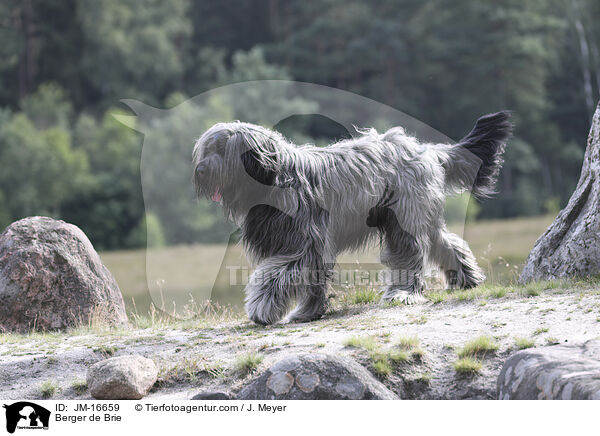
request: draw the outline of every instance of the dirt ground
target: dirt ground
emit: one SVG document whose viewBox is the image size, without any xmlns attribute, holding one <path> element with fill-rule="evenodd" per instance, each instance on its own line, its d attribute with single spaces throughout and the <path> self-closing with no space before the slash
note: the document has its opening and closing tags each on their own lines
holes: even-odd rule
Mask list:
<svg viewBox="0 0 600 436">
<path fill-rule="evenodd" d="M 528 339 L 533 346 L 550 346 L 557 343 L 576 343 L 600 336 L 600 289 L 597 284 L 555 287 L 532 292 L 511 292 L 494 296 L 482 293 L 412 306 L 386 306 L 376 303 L 340 305 L 319 321 L 303 324 L 280 324 L 268 327 L 257 326 L 243 319 L 212 324 L 198 321 L 178 322 L 167 324 L 158 321 L 149 327 L 112 330 L 82 328 L 64 333 L 0 334 L 0 398 L 7 400 L 48 398 L 83 399 L 90 398 L 83 382 L 90 365 L 110 356 L 137 353 L 153 359 L 159 367 L 159 379 L 149 394 L 151 398 L 188 399 L 202 391 L 224 391 L 234 394 L 248 381 L 285 355 L 301 352 L 319 352 L 353 357 L 372 371 L 386 385 L 405 399 L 496 399 L 496 379 L 506 358 L 518 349 L 516 338 Z M 472 356 L 482 364 L 480 371 L 470 375 L 457 372 L 453 365 L 465 343 L 484 334 L 499 346 L 497 350 Z M 392 363 L 390 374 L 382 374 L 375 364 L 374 355 L 397 350 L 403 338 L 416 337 L 422 352 L 403 362 Z M 259 364 L 248 374 L 243 374 L 238 367 L 252 355 Z M 369 337 L 370 350 L 346 345 L 351 338 L 362 340 Z"/>
</svg>

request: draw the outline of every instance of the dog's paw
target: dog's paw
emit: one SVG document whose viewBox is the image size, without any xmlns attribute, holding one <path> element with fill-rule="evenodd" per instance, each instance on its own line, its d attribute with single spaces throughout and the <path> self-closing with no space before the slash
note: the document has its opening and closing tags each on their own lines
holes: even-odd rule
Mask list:
<svg viewBox="0 0 600 436">
<path fill-rule="evenodd" d="M 412 292 L 404 290 L 398 290 L 393 293 L 387 292 L 383 295 L 381 301 L 384 303 L 399 303 L 407 305 L 422 304 L 426 303 L 428 300 L 424 297 L 422 293 L 418 292 Z"/>
</svg>

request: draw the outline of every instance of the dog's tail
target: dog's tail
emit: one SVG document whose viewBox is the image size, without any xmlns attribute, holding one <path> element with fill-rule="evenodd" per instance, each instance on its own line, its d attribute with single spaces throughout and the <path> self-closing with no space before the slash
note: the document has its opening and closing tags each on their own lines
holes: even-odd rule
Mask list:
<svg viewBox="0 0 600 436">
<path fill-rule="evenodd" d="M 456 144 L 440 148 L 438 156 L 445 171 L 445 179 L 448 193 L 462 192 L 470 189 L 472 195 L 480 198 L 489 196 L 495 193 L 494 188 L 503 160 L 503 155 L 506 144 L 512 133 L 512 125 L 509 111 L 503 111 L 486 115 L 478 119 L 472 131 Z"/>
</svg>

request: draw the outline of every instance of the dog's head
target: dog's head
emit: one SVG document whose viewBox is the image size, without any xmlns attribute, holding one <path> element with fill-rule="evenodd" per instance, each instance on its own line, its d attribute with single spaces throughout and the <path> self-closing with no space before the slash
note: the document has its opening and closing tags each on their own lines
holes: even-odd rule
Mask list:
<svg viewBox="0 0 600 436">
<path fill-rule="evenodd" d="M 203 134 L 196 143 L 193 154 L 194 175 L 193 179 L 198 197 L 204 197 L 220 202 L 228 208 L 235 208 L 236 203 L 245 202 L 251 197 L 255 197 L 262 187 L 274 186 L 278 184 L 278 175 L 281 169 L 280 154 L 280 145 L 286 142 L 280 134 L 256 125 L 238 122 L 216 124 Z"/>
</svg>

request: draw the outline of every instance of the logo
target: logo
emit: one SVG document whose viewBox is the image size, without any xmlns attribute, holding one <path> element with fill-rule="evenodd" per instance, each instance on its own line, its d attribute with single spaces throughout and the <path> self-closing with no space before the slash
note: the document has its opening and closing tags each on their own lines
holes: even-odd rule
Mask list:
<svg viewBox="0 0 600 436">
<path fill-rule="evenodd" d="M 16 429 L 48 429 L 50 416 L 51 412 L 43 407 L 31 402 L 17 402 L 10 405 L 2 405 L 6 410 L 6 428 L 9 433 L 14 433 Z"/>
</svg>

